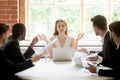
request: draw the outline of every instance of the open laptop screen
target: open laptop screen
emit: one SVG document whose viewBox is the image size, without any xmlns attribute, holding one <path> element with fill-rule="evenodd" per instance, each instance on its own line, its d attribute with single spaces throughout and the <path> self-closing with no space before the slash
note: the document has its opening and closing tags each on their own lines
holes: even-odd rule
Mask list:
<svg viewBox="0 0 120 80">
<path fill-rule="evenodd" d="M 63 61 L 72 60 L 74 55 L 74 50 L 71 48 L 53 48 L 53 52 L 52 59 L 55 61 Z"/>
</svg>

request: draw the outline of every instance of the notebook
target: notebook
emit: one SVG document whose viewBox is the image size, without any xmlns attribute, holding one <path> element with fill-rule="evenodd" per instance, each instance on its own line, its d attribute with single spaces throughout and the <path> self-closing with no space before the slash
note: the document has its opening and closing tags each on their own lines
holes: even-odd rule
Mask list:
<svg viewBox="0 0 120 80">
<path fill-rule="evenodd" d="M 73 58 L 74 54 L 74 50 L 71 48 L 53 48 L 52 59 L 54 61 L 71 61 Z"/>
</svg>

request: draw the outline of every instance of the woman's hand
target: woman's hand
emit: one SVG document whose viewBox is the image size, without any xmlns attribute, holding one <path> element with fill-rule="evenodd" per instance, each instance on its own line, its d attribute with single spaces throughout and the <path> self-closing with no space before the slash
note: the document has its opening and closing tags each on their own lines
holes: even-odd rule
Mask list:
<svg viewBox="0 0 120 80">
<path fill-rule="evenodd" d="M 48 42 L 48 41 L 45 35 L 44 34 L 40 34 L 42 35 L 39 35 L 39 39 L 42 40 L 46 41 L 47 44 Z"/>
<path fill-rule="evenodd" d="M 83 38 L 84 34 L 85 33 L 79 33 L 76 39 L 76 41 L 77 41 Z"/>
</svg>

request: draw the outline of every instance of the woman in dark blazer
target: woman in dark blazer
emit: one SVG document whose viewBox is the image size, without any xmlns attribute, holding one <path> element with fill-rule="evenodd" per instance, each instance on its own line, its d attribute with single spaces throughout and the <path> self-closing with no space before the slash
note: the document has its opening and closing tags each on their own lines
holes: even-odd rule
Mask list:
<svg viewBox="0 0 120 80">
<path fill-rule="evenodd" d="M 1 47 L 6 41 L 8 33 L 7 33 L 9 29 L 9 26 L 5 24 L 1 23 L 0 24 L 0 78 L 6 80 L 23 80 L 21 79 L 16 76 L 15 75 L 16 72 L 22 71 L 31 67 L 34 66 L 32 62 L 34 61 L 38 61 L 39 60 L 41 56 L 39 55 L 40 56 L 36 56 L 31 59 L 27 59 L 27 60 L 20 63 L 15 64 L 7 58 L 5 54 L 1 48 Z"/>
<path fill-rule="evenodd" d="M 8 59 L 15 63 L 17 63 L 25 61 L 30 58 L 31 58 L 31 57 L 33 54 L 35 55 L 37 54 L 35 54 L 34 53 L 36 52 L 33 50 L 33 48 L 36 42 L 37 43 L 38 42 L 38 38 L 36 37 L 35 37 L 28 48 L 24 54 L 22 53 L 20 48 L 19 41 L 26 39 L 25 38 L 26 30 L 24 24 L 20 23 L 15 23 L 17 24 L 13 25 L 12 32 L 12 34 L 9 38 L 6 44 L 2 47 L 4 52 L 5 52 Z"/>
</svg>

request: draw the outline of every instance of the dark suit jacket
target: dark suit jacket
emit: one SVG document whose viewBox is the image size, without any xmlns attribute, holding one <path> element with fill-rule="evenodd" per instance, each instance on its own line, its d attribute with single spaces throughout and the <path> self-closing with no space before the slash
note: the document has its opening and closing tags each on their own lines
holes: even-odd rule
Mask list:
<svg viewBox="0 0 120 80">
<path fill-rule="evenodd" d="M 104 58 L 102 59 L 106 61 L 111 61 L 112 59 L 113 52 L 114 54 L 116 50 L 116 45 L 112 39 L 110 37 L 110 32 L 108 31 L 105 36 L 104 38 L 104 42 L 102 48 L 102 50 L 98 55 Z M 108 64 L 104 62 L 105 63 L 102 62 L 101 64 L 105 66 L 112 67 L 110 65 L 106 65 Z"/>
<path fill-rule="evenodd" d="M 106 60 L 102 61 L 109 64 L 111 64 L 112 68 L 112 70 L 106 70 L 100 69 L 98 73 L 100 76 L 105 76 L 114 77 L 118 79 L 119 80 L 120 80 L 120 47 L 117 49 L 116 50 L 115 54 L 114 52 L 112 58 L 114 59 L 111 61 L 104 61 Z"/>
<path fill-rule="evenodd" d="M 29 47 L 28 48 L 24 54 L 23 55 L 20 49 L 20 46 L 18 40 L 12 36 L 8 39 L 7 43 L 2 47 L 2 48 L 6 55 L 8 59 L 15 63 L 19 63 L 25 61 L 30 58 L 31 58 L 31 56 L 35 53 L 34 50 Z"/>
<path fill-rule="evenodd" d="M 8 60 L 7 57 L 6 57 L 4 52 L 0 49 L 0 78 L 6 80 L 22 80 L 20 79 L 19 78 L 15 76 L 15 73 L 26 69 L 31 67 L 34 66 L 31 61 L 30 59 L 21 63 L 15 64 Z"/>
</svg>

